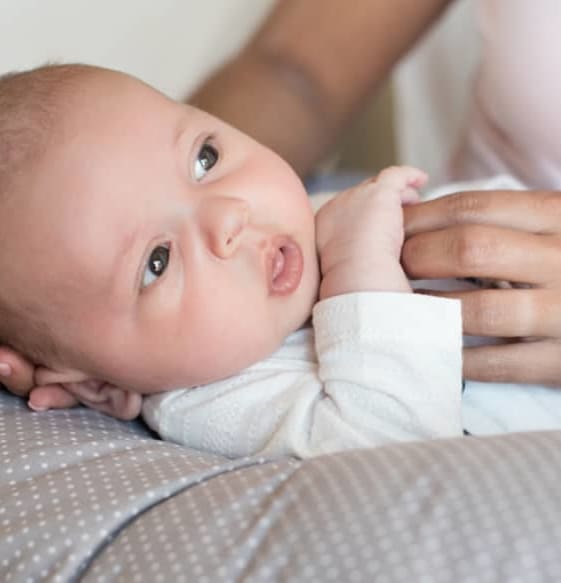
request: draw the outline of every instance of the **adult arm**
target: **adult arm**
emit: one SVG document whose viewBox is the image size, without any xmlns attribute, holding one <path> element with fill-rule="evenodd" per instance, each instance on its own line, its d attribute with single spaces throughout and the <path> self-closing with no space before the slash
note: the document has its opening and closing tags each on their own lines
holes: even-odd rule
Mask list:
<svg viewBox="0 0 561 583">
<path fill-rule="evenodd" d="M 190 102 L 224 119 L 277 151 L 303 176 L 323 158 L 342 131 L 380 85 L 392 68 L 452 0 L 354 0 L 350 9 L 339 0 L 283 0 L 278 2 L 269 17 L 239 55 L 212 75 L 190 98 Z"/>
<path fill-rule="evenodd" d="M 464 352 L 464 374 L 466 378 L 483 381 L 535 383 L 561 387 L 561 193 L 552 191 L 504 191 L 463 192 L 405 209 L 406 238 L 401 260 L 408 275 L 413 278 L 477 277 L 499 279 L 526 284 L 523 288 L 503 289 L 489 289 L 441 294 L 462 300 L 464 333 L 485 336 L 504 337 L 503 344 L 468 348 Z"/>
</svg>

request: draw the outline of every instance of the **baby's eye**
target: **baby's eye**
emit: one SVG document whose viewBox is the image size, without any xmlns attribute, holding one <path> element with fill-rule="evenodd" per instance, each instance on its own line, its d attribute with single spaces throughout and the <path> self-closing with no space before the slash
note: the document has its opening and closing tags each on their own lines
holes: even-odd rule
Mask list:
<svg viewBox="0 0 561 583">
<path fill-rule="evenodd" d="M 145 288 L 150 285 L 164 273 L 168 265 L 170 250 L 169 245 L 157 245 L 152 251 L 148 259 L 142 275 L 141 288 Z"/>
<path fill-rule="evenodd" d="M 214 167 L 218 160 L 219 156 L 218 151 L 214 146 L 207 142 L 205 142 L 200 149 L 197 155 L 194 166 L 194 174 L 195 180 L 199 181 L 203 179 L 206 174 Z"/>
</svg>

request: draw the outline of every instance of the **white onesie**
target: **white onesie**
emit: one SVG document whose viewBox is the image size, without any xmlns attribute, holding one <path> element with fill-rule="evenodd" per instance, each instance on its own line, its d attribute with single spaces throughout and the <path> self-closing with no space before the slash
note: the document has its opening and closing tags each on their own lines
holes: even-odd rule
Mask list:
<svg viewBox="0 0 561 583">
<path fill-rule="evenodd" d="M 276 456 L 288 454 L 305 457 L 351 448 L 375 446 L 390 442 L 462 435 L 464 428 L 475 435 L 508 431 L 561 428 L 561 394 L 558 390 L 538 387 L 467 382 L 462 396 L 461 361 L 462 340 L 460 303 L 455 300 L 406 293 L 362 292 L 338 296 L 316 303 L 313 312 L 313 326 L 292 333 L 272 356 L 227 379 L 199 387 L 171 391 L 146 398 L 143 407 L 143 419 L 163 438 L 196 448 L 231 457 L 251 455 Z M 517 182 L 502 177 L 483 183 L 449 185 L 448 190 L 471 188 L 521 188 Z"/>
<path fill-rule="evenodd" d="M 172 391 L 145 398 L 143 410 L 144 419 L 162 438 L 231 457 L 250 455 L 278 456 L 288 454 L 306 457 L 348 448 L 373 446 L 397 440 L 410 440 L 461 435 L 461 312 L 459 301 L 405 293 L 362 292 L 338 296 L 318 302 L 313 309 L 313 326 L 292 333 L 272 356 L 227 379 L 191 389 Z"/>
</svg>

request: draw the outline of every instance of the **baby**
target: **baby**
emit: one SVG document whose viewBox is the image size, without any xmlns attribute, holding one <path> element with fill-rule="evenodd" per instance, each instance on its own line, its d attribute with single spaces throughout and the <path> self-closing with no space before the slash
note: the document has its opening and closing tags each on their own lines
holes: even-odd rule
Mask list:
<svg viewBox="0 0 561 583">
<path fill-rule="evenodd" d="M 0 341 L 40 364 L 35 377 L 43 392 L 30 394 L 31 408 L 48 408 L 48 386 L 62 386 L 80 402 L 121 418 L 134 418 L 142 411 L 146 421 L 163 437 L 228 456 L 292 454 L 305 457 L 349 447 L 376 445 L 390 441 L 461 435 L 461 315 L 458 301 L 413 293 L 399 261 L 403 238 L 402 205 L 415 202 L 426 175 L 410 167 L 393 168 L 333 198 L 315 216 L 302 183 L 281 158 L 240 132 L 200 110 L 173 101 L 138 80 L 118 72 L 83 65 L 48 66 L 0 79 L 0 201 L 3 222 L 0 250 Z"/>
</svg>

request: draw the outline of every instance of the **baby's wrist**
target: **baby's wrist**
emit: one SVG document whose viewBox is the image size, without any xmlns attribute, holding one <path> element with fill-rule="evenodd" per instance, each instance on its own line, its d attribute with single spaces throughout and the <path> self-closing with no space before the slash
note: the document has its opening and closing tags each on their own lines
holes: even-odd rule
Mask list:
<svg viewBox="0 0 561 583">
<path fill-rule="evenodd" d="M 406 292 L 412 292 L 410 284 L 399 262 L 394 260 L 377 260 L 365 262 L 346 262 L 345 264 L 333 266 L 326 270 L 322 270 L 322 279 L 319 292 L 320 299 L 325 299 L 342 294 L 365 291 Z"/>
</svg>

